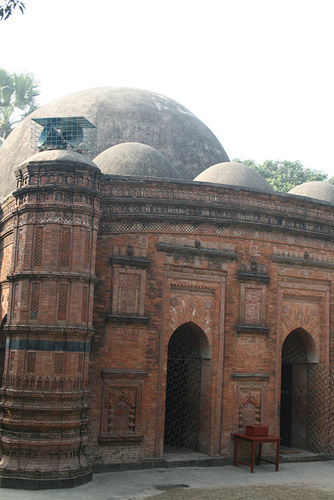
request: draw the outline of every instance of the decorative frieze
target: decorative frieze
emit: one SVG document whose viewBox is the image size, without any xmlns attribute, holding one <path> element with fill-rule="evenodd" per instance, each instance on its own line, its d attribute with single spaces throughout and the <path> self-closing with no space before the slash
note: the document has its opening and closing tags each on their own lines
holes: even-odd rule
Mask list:
<svg viewBox="0 0 334 500">
<path fill-rule="evenodd" d="M 269 212 L 292 213 L 299 216 L 306 216 L 310 213 L 313 218 L 319 218 L 323 217 L 327 209 L 316 209 L 304 206 L 297 203 L 291 203 L 292 196 L 288 196 L 290 203 L 285 203 L 286 199 L 285 195 L 271 196 L 270 197 L 257 193 L 256 197 L 252 196 L 237 195 L 233 189 L 219 188 L 212 190 L 199 190 L 196 185 L 179 185 L 179 189 L 175 189 L 175 184 L 165 184 L 161 187 L 151 187 L 149 180 L 144 188 L 144 186 L 121 182 L 117 183 L 113 178 L 113 183 L 104 179 L 101 191 L 103 196 L 111 199 L 120 198 L 163 200 L 196 201 L 195 202 L 232 206 L 248 207 Z M 334 218 L 331 214 L 331 220 L 334 220 Z"/>
<path fill-rule="evenodd" d="M 92 229 L 93 223 L 93 216 L 86 213 L 79 212 L 75 211 L 73 212 L 61 211 L 58 209 L 54 210 L 50 210 L 48 213 L 36 211 L 29 208 L 29 210 L 21 212 L 18 221 L 18 227 L 27 224 L 46 224 L 44 223 L 53 224 L 59 224 L 68 226 L 71 225 L 85 226 Z M 12 219 L 10 228 L 14 225 L 14 221 Z"/>
<path fill-rule="evenodd" d="M 103 182 L 102 195 L 106 197 L 103 207 L 104 214 L 121 214 L 125 217 L 129 214 L 139 214 L 153 217 L 161 214 L 188 217 L 205 217 L 225 220 L 226 223 L 243 221 L 251 225 L 270 225 L 284 230 L 326 234 L 334 236 L 334 216 L 328 213 L 325 208 L 313 208 L 297 202 L 301 200 L 292 201 L 290 195 L 265 196 L 257 193 L 256 197 L 252 196 L 236 195 L 234 191 L 223 188 L 218 188 L 213 191 L 196 189 L 192 186 L 184 184 L 177 189 L 166 184 L 160 187 L 151 187 L 148 181 L 146 187 L 132 185 L 128 182 L 126 186 L 121 181 L 118 185 L 113 181 L 113 185 Z M 285 202 L 284 196 L 289 196 L 289 203 Z"/>
<path fill-rule="evenodd" d="M 307 237 L 305 234 L 293 235 L 280 232 L 274 232 L 266 231 L 263 227 L 262 229 L 251 227 L 236 227 L 223 225 L 223 221 L 215 221 L 211 224 L 204 222 L 196 224 L 189 222 L 185 223 L 165 220 L 166 221 L 155 221 L 143 222 L 139 221 L 119 222 L 106 222 L 105 220 L 100 223 L 99 231 L 101 234 L 116 233 L 142 233 L 157 232 L 155 233 L 185 234 L 194 236 L 199 235 L 214 235 L 237 238 L 256 239 L 260 238 L 263 241 L 271 242 L 276 244 L 280 243 L 288 245 L 298 245 L 326 250 L 334 251 L 334 242 L 330 241 L 326 238 L 319 237 L 319 239 Z"/>
</svg>

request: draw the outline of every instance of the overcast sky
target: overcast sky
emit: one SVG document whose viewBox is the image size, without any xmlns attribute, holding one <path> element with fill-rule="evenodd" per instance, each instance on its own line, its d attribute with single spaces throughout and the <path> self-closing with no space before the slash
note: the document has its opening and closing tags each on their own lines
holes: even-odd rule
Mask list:
<svg viewBox="0 0 334 500">
<path fill-rule="evenodd" d="M 253 159 L 260 162 L 266 159 L 300 160 L 305 167 L 320 169 L 334 177 L 333 135 L 334 131 L 334 0 L 99 0 L 24 0 L 27 9 L 23 16 L 18 12 L 0 25 L 0 66 L 10 71 L 33 73 L 41 88 L 40 105 L 78 90 L 104 86 L 126 86 L 142 88 L 163 94 L 183 104 L 207 125 L 219 139 L 230 158 Z"/>
</svg>

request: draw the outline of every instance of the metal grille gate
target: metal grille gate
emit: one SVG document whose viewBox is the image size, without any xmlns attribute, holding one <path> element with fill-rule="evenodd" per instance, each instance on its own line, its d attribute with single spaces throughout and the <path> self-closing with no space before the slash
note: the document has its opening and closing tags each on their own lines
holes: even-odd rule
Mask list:
<svg viewBox="0 0 334 500">
<path fill-rule="evenodd" d="M 168 350 L 167 376 L 166 395 L 165 424 L 165 452 L 169 452 L 180 453 L 197 449 L 199 432 L 201 378 L 202 364 L 201 352 L 198 340 L 194 331 L 187 325 L 183 325 L 175 331 L 170 340 Z"/>
<path fill-rule="evenodd" d="M 305 419 L 306 423 L 306 438 L 305 442 L 307 450 L 317 453 L 328 455 L 334 455 L 334 369 L 328 366 L 307 362 L 307 356 L 304 342 L 297 330 L 288 336 L 283 345 L 282 354 L 282 376 L 287 367 L 295 365 L 305 366 L 305 374 L 307 378 L 306 388 L 307 394 L 307 414 Z M 284 394 L 282 394 L 281 405 L 281 410 L 284 402 Z"/>
<path fill-rule="evenodd" d="M 307 442 L 309 450 L 318 453 L 322 453 L 328 455 L 334 455 L 334 369 L 329 367 L 316 364 L 308 366 L 308 423 Z"/>
</svg>

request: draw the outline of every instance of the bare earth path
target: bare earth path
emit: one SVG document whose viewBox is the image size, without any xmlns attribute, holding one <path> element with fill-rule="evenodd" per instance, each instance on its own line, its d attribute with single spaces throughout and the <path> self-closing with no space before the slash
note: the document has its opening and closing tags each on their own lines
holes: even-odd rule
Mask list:
<svg viewBox="0 0 334 500">
<path fill-rule="evenodd" d="M 156 496 L 150 497 L 150 500 L 334 500 L 334 489 L 331 491 L 316 488 L 312 485 L 286 485 L 259 486 L 240 486 L 213 488 L 183 490 L 177 489 Z"/>
<path fill-rule="evenodd" d="M 251 474 L 248 467 L 240 465 L 236 467 L 231 466 L 217 467 L 186 467 L 132 471 L 123 471 L 99 474 L 95 474 L 91 483 L 67 490 L 28 491 L 9 489 L 0 489 L 0 500 L 9 500 L 77 500 L 217 500 L 334 500 L 334 460 L 330 461 L 286 463 L 281 464 L 278 472 L 274 472 L 274 466 L 267 464 L 256 467 L 255 472 Z"/>
</svg>

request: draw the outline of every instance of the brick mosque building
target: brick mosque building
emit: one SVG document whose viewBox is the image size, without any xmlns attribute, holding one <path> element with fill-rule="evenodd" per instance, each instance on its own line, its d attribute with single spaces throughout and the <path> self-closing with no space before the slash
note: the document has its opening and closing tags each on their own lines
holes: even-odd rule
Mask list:
<svg viewBox="0 0 334 500">
<path fill-rule="evenodd" d="M 332 369 L 334 358 L 333 305 L 334 257 L 334 186 L 318 182 L 301 185 L 288 194 L 276 193 L 264 179 L 244 165 L 231 162 L 220 144 L 206 126 L 181 105 L 161 95 L 134 89 L 102 88 L 73 94 L 38 109 L 15 129 L 0 149 L 0 170 L 2 174 L 1 234 L 0 431 L 0 486 L 36 488 L 71 486 L 90 480 L 92 471 L 105 470 L 117 464 L 161 463 L 168 451 L 198 451 L 213 457 L 232 458 L 233 432 L 242 431 L 247 424 L 267 424 L 271 434 L 281 434 L 285 445 L 327 454 L 333 453 Z M 96 150 L 82 147 L 87 128 L 97 134 Z M 31 123 L 41 127 L 36 152 L 31 146 Z"/>
</svg>

